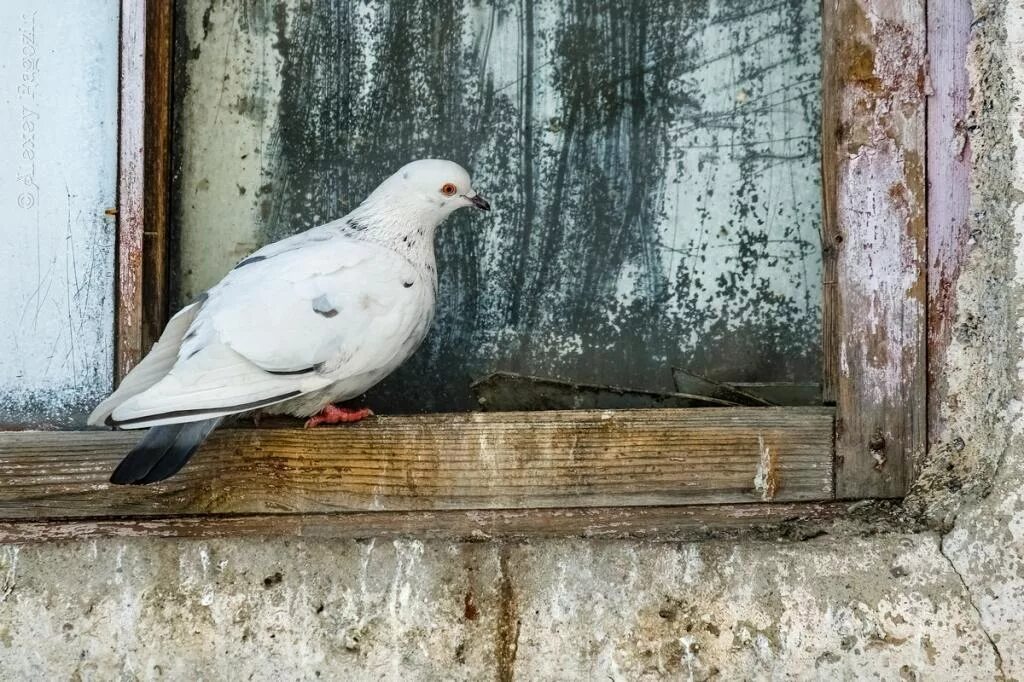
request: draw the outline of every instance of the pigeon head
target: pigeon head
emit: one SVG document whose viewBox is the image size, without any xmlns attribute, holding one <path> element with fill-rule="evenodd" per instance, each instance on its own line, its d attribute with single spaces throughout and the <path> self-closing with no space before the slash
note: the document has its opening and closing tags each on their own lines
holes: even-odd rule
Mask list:
<svg viewBox="0 0 1024 682">
<path fill-rule="evenodd" d="M 390 191 L 396 191 L 412 201 L 438 213 L 442 218 L 459 208 L 472 206 L 485 211 L 491 210 L 489 203 L 473 190 L 471 180 L 467 171 L 458 164 L 450 161 L 437 159 L 423 159 L 406 164 L 382 185 Z"/>
<path fill-rule="evenodd" d="M 465 207 L 473 207 L 486 211 L 490 210 L 490 203 L 474 190 L 468 172 L 458 164 L 450 161 L 437 159 L 423 159 L 406 164 L 374 190 L 357 212 L 360 220 L 379 218 L 385 222 L 403 222 L 411 228 L 436 227 L 455 210 Z"/>
</svg>

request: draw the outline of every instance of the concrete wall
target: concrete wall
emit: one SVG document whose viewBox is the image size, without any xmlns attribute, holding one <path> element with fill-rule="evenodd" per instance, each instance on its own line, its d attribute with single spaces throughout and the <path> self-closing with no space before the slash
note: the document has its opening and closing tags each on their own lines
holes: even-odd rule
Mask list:
<svg viewBox="0 0 1024 682">
<path fill-rule="evenodd" d="M 972 254 L 959 280 L 957 317 L 947 370 L 948 394 L 942 406 L 944 425 L 918 489 L 907 504 L 901 532 L 879 523 L 843 523 L 795 539 L 723 540 L 689 543 L 547 541 L 524 544 L 366 541 L 225 540 L 213 542 L 118 540 L 0 548 L 0 674 L 5 680 L 41 677 L 80 679 L 226 678 L 281 679 L 635 679 L 838 678 L 856 676 L 907 679 L 1024 679 L 1024 403 L 1020 397 L 1024 280 L 1024 9 L 1002 0 L 978 0 L 972 48 Z"/>
</svg>

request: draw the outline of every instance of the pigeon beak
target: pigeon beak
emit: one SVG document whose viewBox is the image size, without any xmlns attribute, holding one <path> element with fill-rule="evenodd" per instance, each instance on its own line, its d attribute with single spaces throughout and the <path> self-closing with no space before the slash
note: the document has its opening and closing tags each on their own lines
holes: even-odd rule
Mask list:
<svg viewBox="0 0 1024 682">
<path fill-rule="evenodd" d="M 490 211 L 490 203 L 479 194 L 475 194 L 472 196 L 466 196 L 467 199 L 477 208 L 484 211 Z"/>
</svg>

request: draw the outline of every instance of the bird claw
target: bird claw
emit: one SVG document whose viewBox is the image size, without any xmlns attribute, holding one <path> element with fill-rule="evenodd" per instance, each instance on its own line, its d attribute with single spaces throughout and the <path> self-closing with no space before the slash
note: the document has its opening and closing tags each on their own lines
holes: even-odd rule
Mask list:
<svg viewBox="0 0 1024 682">
<path fill-rule="evenodd" d="M 353 408 L 341 407 L 333 405 L 327 405 L 321 412 L 309 418 L 305 423 L 305 428 L 315 428 L 323 424 L 336 424 L 357 422 L 374 415 L 373 411 L 368 408 Z"/>
</svg>

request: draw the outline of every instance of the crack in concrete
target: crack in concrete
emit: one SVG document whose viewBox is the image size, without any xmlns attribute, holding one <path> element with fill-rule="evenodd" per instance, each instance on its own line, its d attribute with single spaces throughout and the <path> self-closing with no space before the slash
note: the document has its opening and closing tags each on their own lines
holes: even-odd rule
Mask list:
<svg viewBox="0 0 1024 682">
<path fill-rule="evenodd" d="M 950 556 L 945 553 L 944 541 L 947 534 L 939 535 L 938 542 L 939 554 L 945 559 L 963 587 L 968 602 L 976 614 L 979 628 L 988 641 L 994 654 L 999 680 L 1009 680 L 1003 668 L 1003 657 L 997 644 L 985 626 L 983 615 L 980 608 L 975 601 L 970 587 Z"/>
</svg>

